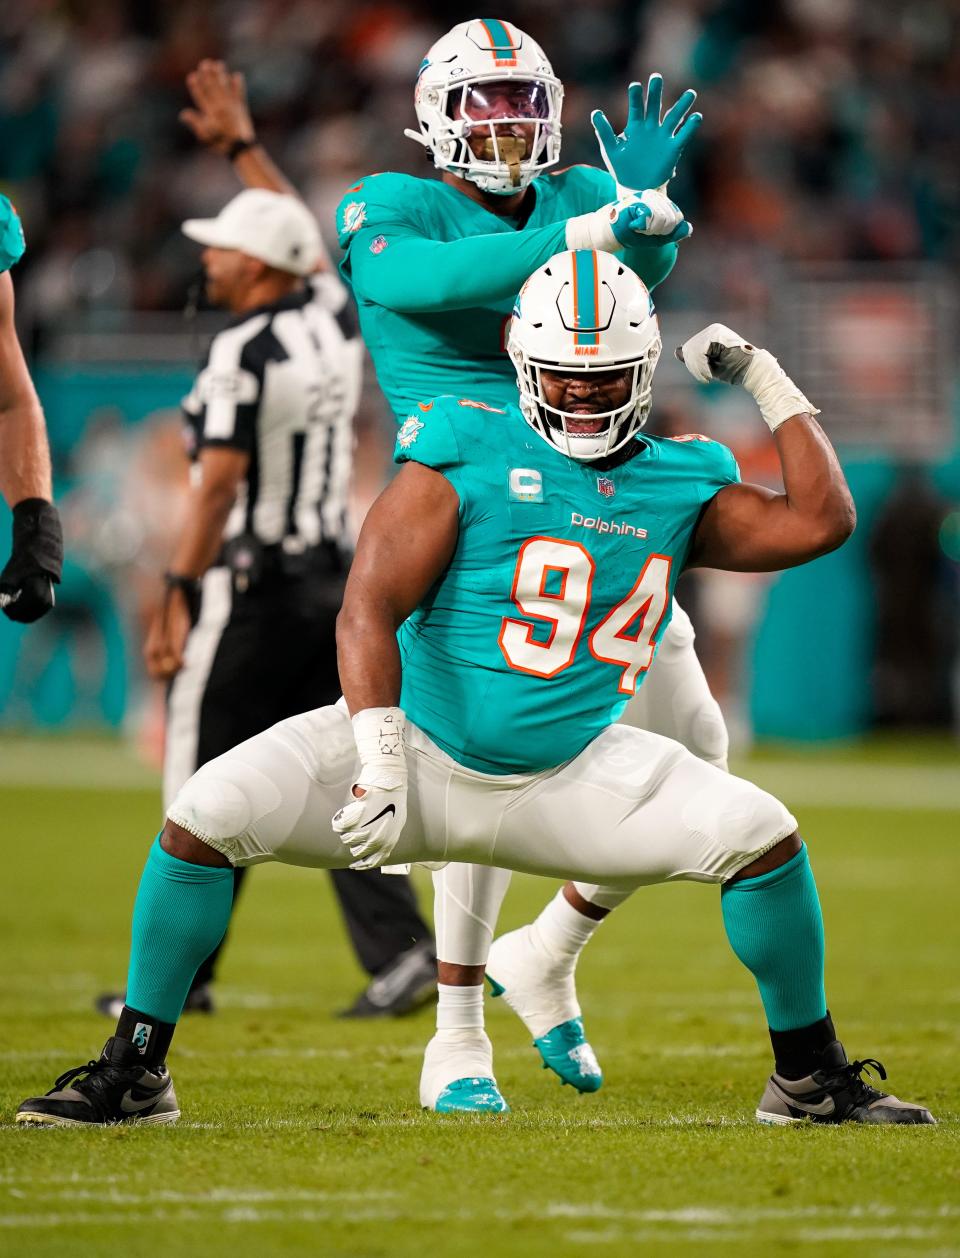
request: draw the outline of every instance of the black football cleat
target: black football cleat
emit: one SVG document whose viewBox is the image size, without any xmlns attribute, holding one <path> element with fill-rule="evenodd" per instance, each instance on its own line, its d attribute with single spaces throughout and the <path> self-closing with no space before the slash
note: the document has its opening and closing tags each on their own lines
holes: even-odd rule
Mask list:
<svg viewBox="0 0 960 1258">
<path fill-rule="evenodd" d="M 193 1012 L 211 1014 L 215 1013 L 215 1005 L 209 984 L 201 984 L 188 992 L 183 1009 L 184 1014 Z M 94 1003 L 96 1010 L 115 1021 L 119 1019 L 125 1004 L 125 992 L 106 992 L 95 998 Z"/>
<path fill-rule="evenodd" d="M 769 1080 L 756 1112 L 756 1119 L 762 1123 L 782 1125 L 804 1121 L 825 1124 L 852 1122 L 875 1124 L 935 1124 L 936 1120 L 927 1108 L 918 1104 L 904 1102 L 869 1085 L 862 1077 L 864 1069 L 875 1070 L 881 1080 L 887 1079 L 884 1067 L 874 1059 L 848 1062 L 842 1044 L 835 1040 L 822 1051 L 823 1066 L 805 1078 L 791 1080 L 774 1073 Z"/>
<path fill-rule="evenodd" d="M 23 1125 L 50 1126 L 116 1125 L 122 1123 L 174 1123 L 180 1115 L 171 1078 L 165 1066 L 144 1067 L 140 1053 L 130 1041 L 112 1037 L 107 1042 L 99 1059 L 65 1072 L 46 1095 L 25 1100 L 17 1109 L 16 1122 Z"/>
<path fill-rule="evenodd" d="M 373 978 L 368 986 L 349 1008 L 339 1011 L 337 1016 L 347 1018 L 397 1017 L 409 1013 L 437 997 L 437 966 L 435 948 L 432 940 L 422 940 L 396 958 Z"/>
</svg>

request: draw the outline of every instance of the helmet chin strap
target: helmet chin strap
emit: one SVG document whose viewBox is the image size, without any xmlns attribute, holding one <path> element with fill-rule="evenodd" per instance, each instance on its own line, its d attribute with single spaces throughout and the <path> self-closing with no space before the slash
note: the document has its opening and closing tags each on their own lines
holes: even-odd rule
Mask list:
<svg viewBox="0 0 960 1258">
<path fill-rule="evenodd" d="M 507 136 L 496 137 L 491 136 L 484 140 L 481 157 L 486 161 L 503 161 L 508 167 L 514 187 L 519 187 L 521 178 L 521 161 L 527 154 L 527 143 L 523 137 Z"/>
</svg>

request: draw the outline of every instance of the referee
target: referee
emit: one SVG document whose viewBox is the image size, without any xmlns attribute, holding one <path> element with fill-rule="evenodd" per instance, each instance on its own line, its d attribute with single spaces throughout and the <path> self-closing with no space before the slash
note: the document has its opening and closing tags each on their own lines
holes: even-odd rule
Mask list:
<svg viewBox="0 0 960 1258">
<path fill-rule="evenodd" d="M 348 564 L 347 506 L 353 449 L 352 421 L 360 390 L 363 352 L 352 307 L 340 280 L 321 270 L 322 245 L 315 219 L 296 196 L 249 188 L 233 198 L 215 219 L 185 221 L 183 233 L 205 246 L 202 258 L 209 301 L 230 311 L 234 319 L 212 341 L 207 360 L 184 404 L 193 463 L 187 517 L 175 549 L 162 604 L 150 627 L 144 653 L 149 676 L 169 682 L 163 791 L 165 808 L 199 766 L 290 715 L 336 702 L 340 694 L 334 631 Z M 435 992 L 435 946 L 406 877 L 341 870 L 330 872 L 353 945 L 372 982 L 347 1015 L 403 1014 Z M 198 972 L 184 1008 L 207 1012 L 218 949 Z M 100 996 L 97 1007 L 109 1013 L 120 996 Z M 246 869 L 235 869 L 235 897 Z"/>
</svg>

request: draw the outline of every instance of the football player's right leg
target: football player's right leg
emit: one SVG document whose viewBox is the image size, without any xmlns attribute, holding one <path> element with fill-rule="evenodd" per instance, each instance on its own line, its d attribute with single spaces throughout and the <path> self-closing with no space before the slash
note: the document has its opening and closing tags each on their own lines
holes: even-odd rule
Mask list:
<svg viewBox="0 0 960 1258">
<path fill-rule="evenodd" d="M 595 1054 L 586 1037 L 575 985 L 575 971 L 581 952 L 607 915 L 631 896 L 633 891 L 582 882 L 568 882 L 530 924 L 494 940 L 487 973 L 531 1033 L 545 1065 L 580 1091 L 595 1091 L 602 1085 L 602 1074 Z M 700 759 L 726 771 L 729 740 L 720 708 L 712 694 L 694 648 L 695 632 L 687 614 L 675 602 L 673 617 L 651 668 L 621 719 L 622 724 L 677 740 Z"/>
<path fill-rule="evenodd" d="M 452 863 L 434 874 L 438 977 L 437 1031 L 426 1048 L 420 1084 L 421 1106 L 439 1112 L 506 1112 L 508 1108 L 494 1077 L 492 1047 L 483 1025 L 483 985 L 484 967 L 501 905 L 512 875 L 506 870 L 476 865 Z"/>
<path fill-rule="evenodd" d="M 61 1075 L 47 1096 L 27 1099 L 19 1108 L 17 1122 L 36 1125 L 107 1124 L 132 1121 L 169 1122 L 180 1116 L 165 1060 L 194 973 L 221 939 L 229 920 L 233 889 L 233 866 L 272 859 L 324 867 L 344 867 L 351 858 L 329 825 L 355 770 L 355 749 L 348 716 L 338 709 L 328 707 L 285 721 L 203 766 L 180 791 L 170 808 L 165 826 L 150 850 L 135 903 L 126 1004 L 99 1060 Z"/>
</svg>

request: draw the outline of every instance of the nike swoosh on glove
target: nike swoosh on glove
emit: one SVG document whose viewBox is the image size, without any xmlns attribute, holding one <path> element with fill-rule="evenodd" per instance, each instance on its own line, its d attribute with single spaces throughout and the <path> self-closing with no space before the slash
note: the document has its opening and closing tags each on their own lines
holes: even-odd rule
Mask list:
<svg viewBox="0 0 960 1258">
<path fill-rule="evenodd" d="M 387 862 L 402 833 L 407 817 L 407 775 L 383 771 L 364 772 L 355 785 L 366 792 L 359 799 L 351 795 L 348 801 L 332 818 L 332 826 L 354 858 L 349 868 L 360 870 L 374 869 Z"/>
</svg>

